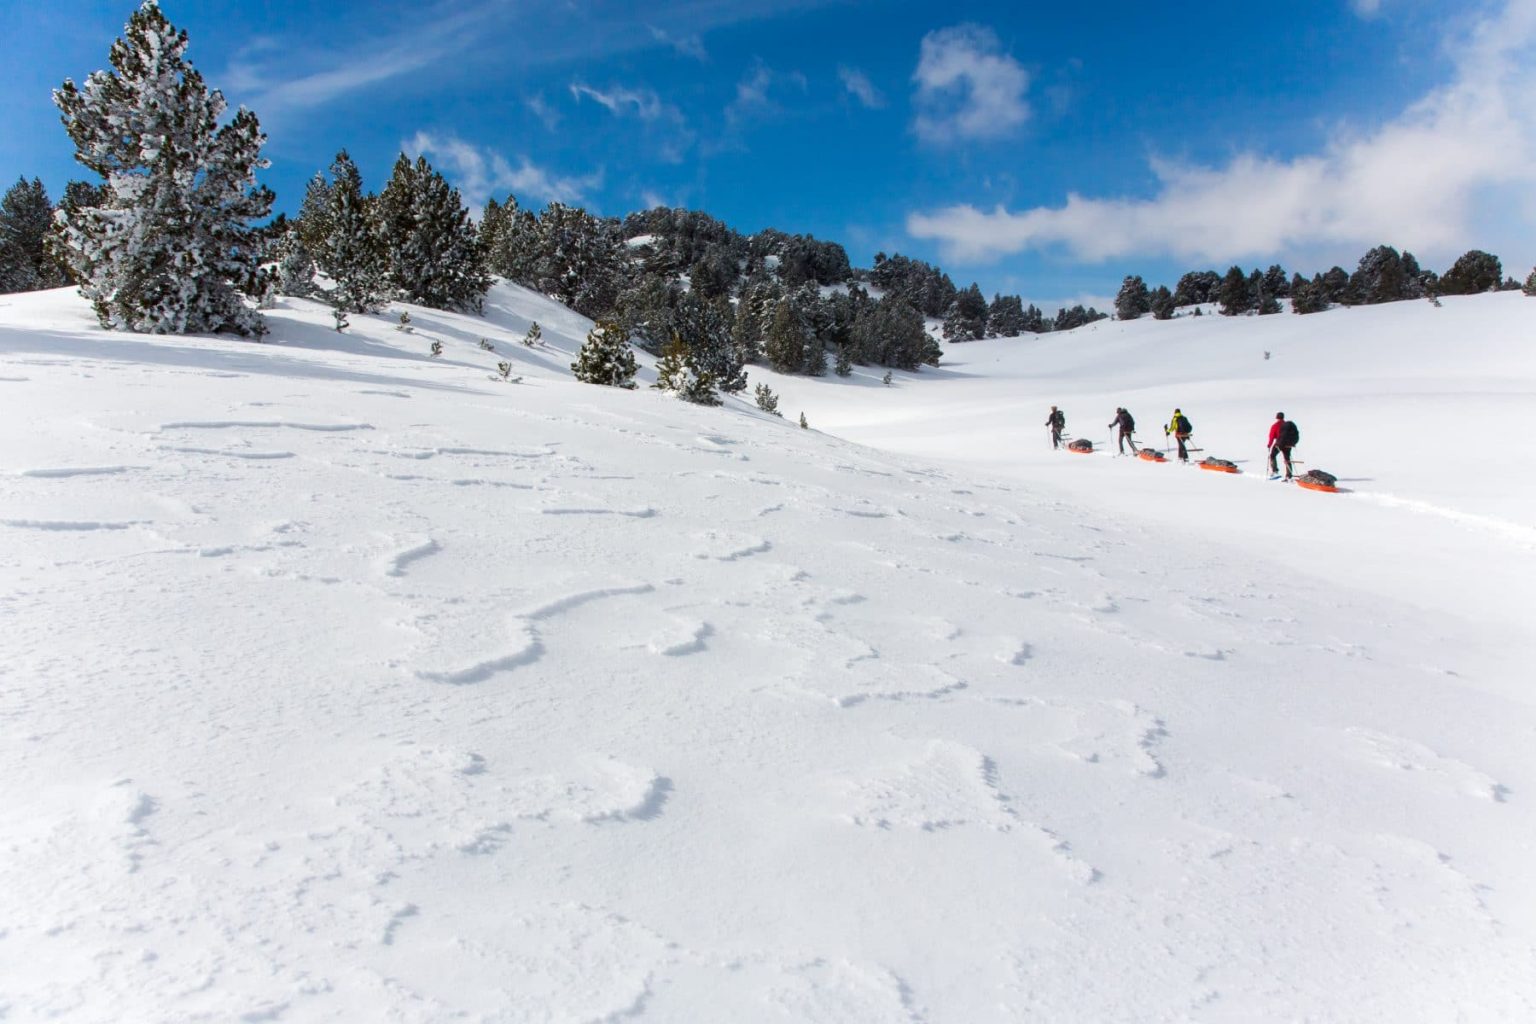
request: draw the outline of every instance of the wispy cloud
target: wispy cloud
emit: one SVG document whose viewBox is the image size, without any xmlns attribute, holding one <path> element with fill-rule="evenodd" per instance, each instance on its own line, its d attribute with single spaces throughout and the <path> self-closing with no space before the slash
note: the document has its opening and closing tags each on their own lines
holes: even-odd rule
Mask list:
<svg viewBox="0 0 1536 1024">
<path fill-rule="evenodd" d="M 681 113 L 675 108 L 664 104 L 653 90 L 618 87 L 602 90 L 590 86 L 578 80 L 569 86 L 572 96 L 579 101 L 584 97 L 596 102 L 618 117 L 631 112 L 643 120 L 656 120 L 663 117 L 674 117 L 681 120 Z"/>
<path fill-rule="evenodd" d="M 1372 18 L 1379 14 L 1382 6 L 1382 0 L 1350 0 L 1350 6 L 1357 15 L 1363 18 Z"/>
<path fill-rule="evenodd" d="M 619 86 L 599 89 L 578 80 L 569 86 L 572 97 L 580 102 L 584 99 L 597 103 L 618 118 L 635 117 L 646 125 L 647 137 L 654 147 L 659 158 L 670 163 L 680 163 L 696 137 L 680 108 L 663 101 L 653 89 Z"/>
<path fill-rule="evenodd" d="M 264 39 L 245 48 L 213 77 L 234 98 L 268 118 L 315 108 L 391 81 L 419 89 L 440 89 L 444 82 L 489 73 L 501 79 L 576 60 L 587 60 L 664 45 L 686 55 L 705 60 L 702 32 L 829 5 L 838 0 L 660 0 L 643 6 L 604 5 L 603 17 L 594 16 L 588 5 L 561 0 L 470 0 L 429 0 L 418 5 L 391 6 L 392 16 L 359 30 L 351 17 L 332 27 L 356 42 L 320 46 L 305 38 Z M 516 63 L 506 61 L 507 40 L 527 36 L 538 43 L 520 49 Z"/>
<path fill-rule="evenodd" d="M 423 131 L 402 143 L 402 148 L 408 155 L 427 155 L 455 185 L 468 203 L 478 211 L 490 197 L 511 191 L 522 203 L 529 199 L 575 203 L 582 202 L 590 192 L 601 187 L 603 179 L 601 170 L 582 177 L 559 176 L 520 155 L 516 167 L 498 152 L 468 143 L 452 135 L 441 135 Z"/>
<path fill-rule="evenodd" d="M 1454 49 L 1455 76 L 1382 126 L 1368 132 L 1339 131 L 1317 152 L 1284 159 L 1246 152 L 1215 168 L 1154 158 L 1151 164 L 1160 186 L 1150 199 L 1068 197 L 1065 205 L 1012 212 L 1000 207 L 988 212 L 967 204 L 908 216 L 910 235 L 940 241 L 951 259 L 983 262 L 1023 250 L 1060 247 L 1079 258 L 1094 261 L 1137 255 L 1165 255 L 1216 262 L 1299 253 L 1341 252 L 1387 241 L 1410 247 L 1420 255 L 1448 256 L 1470 245 L 1488 245 L 1498 239 L 1529 239 L 1536 211 L 1528 197 L 1536 186 L 1536 113 L 1528 99 L 1536 93 L 1536 2 L 1509 0 L 1503 10 L 1483 20 Z"/>
<path fill-rule="evenodd" d="M 751 69 L 737 84 L 735 100 L 726 107 L 725 115 L 728 122 L 734 125 L 752 114 L 775 114 L 783 108 L 775 96 L 791 89 L 801 94 L 805 93 L 809 84 L 803 73 L 796 71 L 780 72 L 758 59 Z"/>
<path fill-rule="evenodd" d="M 266 37 L 240 51 L 219 78 L 235 96 L 265 116 L 273 117 L 329 104 L 340 97 L 387 81 L 414 76 L 439 67 L 449 56 L 466 48 L 466 40 L 476 38 L 476 28 L 496 13 L 496 4 L 483 2 L 455 11 L 438 4 L 425 8 L 417 19 L 395 32 L 366 37 L 351 51 L 305 52 L 303 46 Z"/>
<path fill-rule="evenodd" d="M 1031 112 L 1025 96 L 1029 83 L 1028 73 L 1010 54 L 1005 53 L 995 33 L 984 25 L 964 24 L 928 33 L 921 42 L 919 62 L 912 79 L 916 84 L 914 103 L 917 113 L 912 128 L 922 140 L 933 143 L 972 139 L 992 139 L 1010 135 L 1027 121 Z"/>
<path fill-rule="evenodd" d="M 864 72 L 847 66 L 840 66 L 838 70 L 839 77 L 847 92 L 852 95 L 866 108 L 875 109 L 884 107 L 886 102 L 885 98 Z"/>
<path fill-rule="evenodd" d="M 548 103 L 542 91 L 538 91 L 524 98 L 524 104 L 539 120 L 547 130 L 554 131 L 559 125 L 561 118 L 560 112 Z"/>
<path fill-rule="evenodd" d="M 661 28 L 652 25 L 647 27 L 655 41 L 669 47 L 681 55 L 691 57 L 702 62 L 708 60 L 708 54 L 703 44 L 701 36 L 696 33 L 680 35 L 675 35 Z"/>
</svg>

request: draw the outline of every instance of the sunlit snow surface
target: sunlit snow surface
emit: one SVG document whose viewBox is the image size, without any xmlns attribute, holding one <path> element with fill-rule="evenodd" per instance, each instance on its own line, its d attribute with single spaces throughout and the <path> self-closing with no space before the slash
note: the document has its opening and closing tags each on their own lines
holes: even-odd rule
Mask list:
<svg viewBox="0 0 1536 1024">
<path fill-rule="evenodd" d="M 733 400 L 720 410 L 573 383 L 567 369 L 588 323 L 523 290 L 498 286 L 483 319 L 411 308 L 413 334 L 393 329 L 397 309 L 336 334 L 322 305 L 285 300 L 267 342 L 106 334 L 70 291 L 0 297 L 0 1018 L 95 1021 L 1512 1021 L 1536 1019 L 1536 634 L 1536 456 L 1527 437 L 1536 396 L 1536 301 L 1512 294 L 1285 317 L 1097 324 L 1066 336 L 948 346 L 943 369 L 806 381 L 750 371 L 783 393 L 781 421 Z M 1242 476 L 1049 451 L 1042 423 L 1051 402 L 1068 410 L 1069 432 L 1101 439 L 1115 405 L 1130 406 L 1149 440 L 1180 404 L 1206 453 L 1240 461 Z M 1338 475 L 1348 494 L 1319 495 L 1262 479 L 1263 433 L 1279 408 L 1302 424 L 1301 458 Z M 531 318 L 543 325 L 544 347 L 519 344 Z M 491 379 L 504 359 L 522 383 Z"/>
</svg>

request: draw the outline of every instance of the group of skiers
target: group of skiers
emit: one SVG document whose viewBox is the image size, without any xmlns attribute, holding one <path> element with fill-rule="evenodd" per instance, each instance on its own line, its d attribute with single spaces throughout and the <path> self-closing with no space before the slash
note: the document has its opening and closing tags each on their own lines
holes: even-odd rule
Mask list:
<svg viewBox="0 0 1536 1024">
<path fill-rule="evenodd" d="M 1279 462 L 1283 459 L 1285 480 L 1293 479 L 1291 451 L 1299 442 L 1299 430 L 1294 422 L 1288 420 L 1283 412 L 1277 412 L 1268 434 L 1268 457 L 1271 476 L 1280 475 Z M 1176 407 L 1164 428 L 1165 438 L 1172 438 L 1177 445 L 1177 456 L 1180 461 L 1188 462 L 1188 443 L 1193 431 L 1191 421 Z M 1134 419 L 1126 408 L 1116 408 L 1115 416 L 1107 426 L 1116 432 L 1119 453 L 1124 455 L 1128 445 L 1132 455 L 1139 453 L 1134 438 L 1136 427 Z M 1045 424 L 1049 428 L 1053 448 L 1060 448 L 1066 423 L 1064 412 L 1053 404 Z"/>
</svg>

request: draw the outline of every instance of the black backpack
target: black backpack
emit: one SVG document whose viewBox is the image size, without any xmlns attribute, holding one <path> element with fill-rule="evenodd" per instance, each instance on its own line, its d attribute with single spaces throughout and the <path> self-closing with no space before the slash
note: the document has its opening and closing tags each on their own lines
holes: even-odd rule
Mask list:
<svg viewBox="0 0 1536 1024">
<path fill-rule="evenodd" d="M 1299 429 L 1294 422 L 1287 420 L 1283 422 L 1279 437 L 1279 444 L 1283 447 L 1293 447 L 1299 444 Z"/>
<path fill-rule="evenodd" d="M 1174 426 L 1174 433 L 1192 434 L 1192 422 L 1185 416 L 1181 414 L 1175 419 Z"/>
<path fill-rule="evenodd" d="M 1123 411 L 1121 419 L 1122 429 L 1129 434 L 1135 432 L 1135 422 L 1129 411 Z"/>
<path fill-rule="evenodd" d="M 1053 416 L 1054 427 L 1059 431 L 1064 429 L 1066 425 L 1066 421 L 1063 411 L 1057 410 Z"/>
</svg>

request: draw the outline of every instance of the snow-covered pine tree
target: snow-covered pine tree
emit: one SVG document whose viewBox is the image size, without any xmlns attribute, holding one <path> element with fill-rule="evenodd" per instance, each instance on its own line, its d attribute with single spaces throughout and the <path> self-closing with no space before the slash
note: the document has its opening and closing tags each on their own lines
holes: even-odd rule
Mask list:
<svg viewBox="0 0 1536 1024">
<path fill-rule="evenodd" d="M 332 304 L 350 313 L 370 313 L 380 310 L 391 295 L 383 250 L 372 212 L 373 199 L 363 193 L 360 171 L 343 149 L 332 164 L 326 218 L 326 233 L 319 245 L 312 253 L 320 270 L 332 279 L 334 285 L 326 296 Z"/>
<path fill-rule="evenodd" d="M 493 198 L 487 205 L 480 227 L 480 242 L 488 271 L 514 283 L 529 287 L 536 287 L 538 231 L 538 221 L 531 213 L 520 208 L 515 197 L 509 194 L 504 204 L 496 204 Z"/>
<path fill-rule="evenodd" d="M 1249 290 L 1255 311 L 1261 316 L 1277 314 L 1282 310 L 1276 297 L 1267 291 L 1265 275 L 1256 268 L 1250 274 L 1248 280 Z"/>
<path fill-rule="evenodd" d="M 1536 268 L 1533 269 L 1526 279 L 1521 289 L 1523 294 L 1527 296 L 1536 296 Z"/>
<path fill-rule="evenodd" d="M 656 367 L 658 379 L 654 387 L 695 404 L 714 406 L 722 404 L 716 389 L 715 378 L 708 370 L 700 366 L 695 354 L 678 333 L 674 332 L 673 337 L 664 348 Z"/>
<path fill-rule="evenodd" d="M 927 331 L 923 315 L 905 299 L 888 296 L 860 312 L 852 331 L 852 341 L 862 361 L 909 370 L 915 370 L 924 364 L 937 366 L 942 353 L 937 342 Z"/>
<path fill-rule="evenodd" d="M 667 278 L 651 274 L 643 274 L 638 282 L 621 293 L 617 301 L 617 315 L 631 332 L 637 346 L 653 354 L 659 353 L 676 329 L 674 310 L 682 295 L 680 289 Z"/>
<path fill-rule="evenodd" d="M 314 260 L 304 243 L 298 229 L 294 228 L 286 233 L 279 245 L 280 254 L 277 267 L 277 289 L 280 294 L 295 297 L 308 297 L 316 291 L 314 277 L 316 268 Z"/>
<path fill-rule="evenodd" d="M 1290 296 L 1290 281 L 1281 265 L 1275 264 L 1270 266 L 1264 274 L 1264 285 L 1266 293 L 1276 299 L 1286 298 Z"/>
<path fill-rule="evenodd" d="M 635 377 L 638 367 L 625 330 L 619 322 L 599 320 L 589 332 L 575 362 L 570 366 L 578 381 L 632 390 L 636 387 Z"/>
<path fill-rule="evenodd" d="M 1115 300 L 1116 315 L 1121 320 L 1134 320 L 1151 311 L 1151 297 L 1148 287 L 1139 275 L 1129 275 L 1124 278 L 1120 289 Z"/>
<path fill-rule="evenodd" d="M 1443 295 L 1469 295 L 1498 290 L 1503 279 L 1502 266 L 1498 257 L 1481 250 L 1470 250 L 1458 258 L 1455 263 L 1440 279 L 1439 293 Z"/>
<path fill-rule="evenodd" d="M 778 397 L 765 383 L 760 383 L 755 386 L 754 392 L 757 407 L 761 410 L 776 416 L 783 416 L 778 410 Z"/>
<path fill-rule="evenodd" d="M 486 271 L 475 227 L 456 190 L 420 155 L 413 164 L 403 152 L 396 161 L 390 181 L 379 198 L 377 223 L 385 249 L 390 282 L 409 301 L 433 308 L 481 310 L 491 279 Z"/>
<path fill-rule="evenodd" d="M 722 392 L 735 393 L 747 387 L 743 361 L 732 336 L 733 318 L 728 301 L 722 297 L 711 299 L 696 291 L 691 290 L 681 296 L 673 313 L 674 336 L 679 336 L 686 347 L 694 366 L 701 372 L 709 374 Z"/>
<path fill-rule="evenodd" d="M 1379 245 L 1367 252 L 1360 260 L 1355 274 L 1351 276 L 1350 287 L 1353 302 L 1366 305 L 1392 302 L 1412 297 L 1409 290 L 1409 279 L 1402 258 L 1394 247 L 1387 245 Z M 1416 260 L 1413 269 L 1417 271 Z"/>
<path fill-rule="evenodd" d="M 42 182 L 36 178 L 29 182 L 22 177 L 0 198 L 0 293 L 21 292 L 59 287 L 69 283 L 62 268 L 53 256 L 48 244 L 53 216 L 53 209 Z"/>
<path fill-rule="evenodd" d="M 530 347 L 536 347 L 542 343 L 542 330 L 537 321 L 533 321 L 525 335 L 523 342 L 524 345 Z"/>
<path fill-rule="evenodd" d="M 796 314 L 793 303 L 789 297 L 783 297 L 775 305 L 764 343 L 764 354 L 770 366 L 779 372 L 792 373 L 799 372 L 804 362 L 807 340 L 805 327 Z"/>
<path fill-rule="evenodd" d="M 1016 295 L 996 295 L 988 311 L 986 332 L 988 337 L 1015 337 L 1025 332 L 1025 312 L 1020 297 Z"/>
<path fill-rule="evenodd" d="M 266 331 L 262 317 L 243 300 L 241 290 L 260 282 L 259 255 L 250 222 L 269 215 L 274 196 L 254 178 L 268 164 L 259 154 L 265 139 L 255 115 L 242 107 L 227 124 L 219 125 L 228 105 L 219 90 L 210 91 L 186 57 L 187 36 L 169 23 L 154 0 L 145 0 L 110 50 L 111 69 L 94 72 L 81 87 L 68 79 L 53 93 L 80 162 L 106 179 L 106 203 L 63 210 L 59 228 L 71 272 L 105 328 L 158 333 L 219 332 L 258 335 Z"/>
<path fill-rule="evenodd" d="M 1335 266 L 1315 279 L 1313 283 L 1320 286 L 1320 295 L 1325 304 L 1352 304 L 1349 274 L 1341 267 Z"/>
<path fill-rule="evenodd" d="M 583 209 L 554 202 L 545 209 L 539 218 L 537 232 L 537 257 L 532 286 L 585 316 L 610 317 L 623 285 L 623 268 L 613 225 L 592 216 Z"/>
<path fill-rule="evenodd" d="M 295 229 L 306 250 L 311 253 L 318 252 L 324 245 L 331 231 L 331 186 L 323 172 L 317 172 L 308 183 L 295 224 Z"/>
<path fill-rule="evenodd" d="M 749 282 L 743 289 L 737 309 L 733 332 L 733 341 L 744 363 L 756 363 L 764 360 L 764 349 L 767 335 L 778 301 L 783 295 L 772 279 L 764 277 Z"/>
<path fill-rule="evenodd" d="M 978 285 L 974 283 L 967 288 L 958 292 L 945 317 L 942 333 L 946 340 L 954 342 L 978 340 L 986 336 L 988 305 Z"/>
<path fill-rule="evenodd" d="M 1154 318 L 1158 320 L 1168 320 L 1174 317 L 1175 306 L 1172 293 L 1165 285 L 1160 285 L 1150 293 L 1150 310 Z"/>
<path fill-rule="evenodd" d="M 1222 279 L 1216 297 L 1221 306 L 1220 312 L 1227 316 L 1235 316 L 1248 312 L 1255 307 L 1256 297 L 1251 290 L 1248 277 L 1242 272 L 1240 267 L 1233 265 Z"/>
<path fill-rule="evenodd" d="M 1024 310 L 1024 318 L 1022 326 L 1024 332 L 1037 334 L 1049 332 L 1051 328 L 1043 314 L 1043 311 L 1032 303 Z"/>
<path fill-rule="evenodd" d="M 852 349 L 854 345 L 850 342 L 837 345 L 837 354 L 834 364 L 834 373 L 840 377 L 847 377 L 851 375 L 853 366 L 852 359 Z"/>
</svg>

